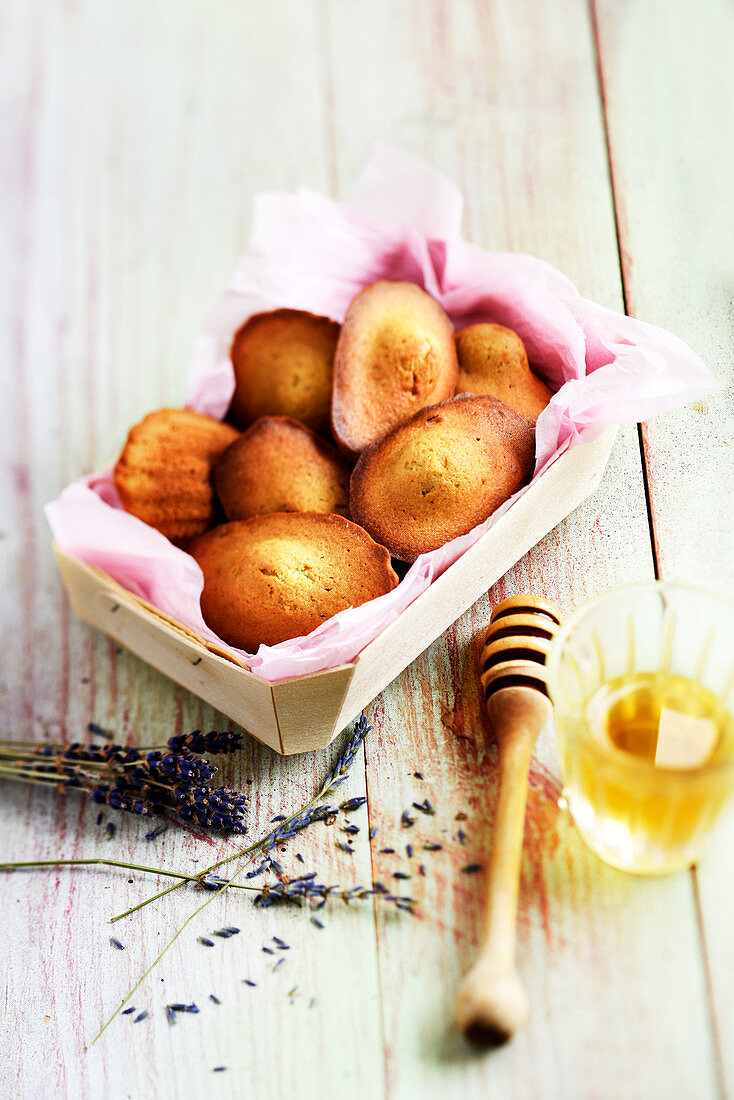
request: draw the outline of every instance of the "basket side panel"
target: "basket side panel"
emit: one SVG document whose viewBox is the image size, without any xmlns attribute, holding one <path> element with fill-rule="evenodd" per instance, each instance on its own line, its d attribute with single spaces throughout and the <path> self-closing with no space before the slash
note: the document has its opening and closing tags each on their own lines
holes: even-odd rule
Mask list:
<svg viewBox="0 0 734 1100">
<path fill-rule="evenodd" d="M 182 630 L 175 629 L 102 573 L 86 565 L 59 548 L 54 548 L 59 570 L 73 609 L 80 618 L 99 629 L 152 666 L 218 709 L 242 726 L 257 739 L 279 752 L 283 752 L 270 684 L 213 653 Z"/>
<path fill-rule="evenodd" d="M 309 751 L 327 746 L 347 722 L 340 724 L 340 718 L 355 666 L 352 665 L 284 682 L 273 684 L 273 697 L 279 726 L 283 753 L 287 755 Z"/>
</svg>

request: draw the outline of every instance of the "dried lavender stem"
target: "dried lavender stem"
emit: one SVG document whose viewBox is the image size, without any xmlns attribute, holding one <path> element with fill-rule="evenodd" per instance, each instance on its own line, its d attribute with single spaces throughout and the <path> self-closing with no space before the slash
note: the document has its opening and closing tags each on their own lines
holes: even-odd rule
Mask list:
<svg viewBox="0 0 734 1100">
<path fill-rule="evenodd" d="M 70 859 L 36 860 L 4 863 L 0 863 L 0 871 L 12 871 L 20 869 L 35 867 L 73 866 L 102 865 L 152 874 L 165 876 L 195 882 L 200 880 L 198 876 L 171 871 L 155 867 L 151 867 L 104 858 L 90 858 L 86 859 Z M 237 888 L 260 889 L 256 887 L 246 887 L 241 885 Z"/>
<path fill-rule="evenodd" d="M 218 889 L 187 918 L 127 995 L 115 1011 L 108 1019 L 89 1045 L 94 1045 L 110 1024 L 117 1016 L 151 972 L 193 919 L 209 904 L 229 887 L 232 880 L 226 882 Z M 234 878 L 244 870 L 246 863 L 235 872 Z"/>
<path fill-rule="evenodd" d="M 20 747 L 23 743 L 19 742 L 17 743 L 0 743 L 0 758 L 14 759 L 17 758 L 25 758 L 43 761 L 44 759 L 48 761 L 55 758 L 46 756 L 36 751 L 32 751 Z"/>
<path fill-rule="evenodd" d="M 0 778 L 7 776 L 19 782 L 37 785 L 43 785 L 56 787 L 63 782 L 64 776 L 59 773 L 38 774 L 34 772 L 29 773 L 19 770 L 6 771 L 0 768 Z"/>
<path fill-rule="evenodd" d="M 104 858 L 90 858 L 86 859 L 66 859 L 21 861 L 9 863 L 0 863 L 0 871 L 12 871 L 28 868 L 46 867 L 103 865 L 124 870 L 171 877 L 194 883 L 202 884 L 201 876 L 193 875 L 122 861 Z M 319 897 L 345 898 L 352 900 L 363 895 L 355 892 L 355 888 L 347 889 L 329 885 Z M 268 886 L 244 884 L 229 880 L 220 884 L 258 894 L 268 893 Z M 385 896 L 379 891 L 370 890 L 370 896 L 378 898 Z M 293 900 L 308 897 L 308 895 L 293 895 Z M 388 895 L 388 900 L 394 900 L 394 896 Z M 411 900 L 400 897 L 401 902 Z M 246 862 L 237 873 L 244 869 Z"/>
<path fill-rule="evenodd" d="M 270 834 L 265 836 L 247 848 L 240 850 L 229 856 L 224 858 L 202 871 L 199 875 L 195 877 L 197 881 L 226 863 L 240 857 L 249 856 L 248 864 L 253 856 Z M 182 876 L 179 882 L 148 898 L 127 910 L 110 918 L 110 923 L 114 923 L 133 913 L 184 885 L 188 879 Z"/>
</svg>

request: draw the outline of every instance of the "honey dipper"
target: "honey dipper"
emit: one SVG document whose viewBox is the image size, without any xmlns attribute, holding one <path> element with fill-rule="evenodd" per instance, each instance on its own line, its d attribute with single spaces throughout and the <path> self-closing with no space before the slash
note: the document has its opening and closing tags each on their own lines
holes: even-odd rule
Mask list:
<svg viewBox="0 0 734 1100">
<path fill-rule="evenodd" d="M 530 595 L 507 598 L 494 608 L 481 657 L 481 683 L 485 693 L 487 711 L 499 744 L 499 787 L 485 906 L 483 937 L 475 963 L 461 984 L 456 1003 L 456 1022 L 469 1039 L 482 1045 L 497 1045 L 508 1040 L 527 1018 L 530 1004 L 515 966 L 515 931 L 529 766 L 537 737 L 552 710 L 546 687 L 545 659 L 553 636 L 560 624 L 559 614 L 550 602 Z"/>
</svg>

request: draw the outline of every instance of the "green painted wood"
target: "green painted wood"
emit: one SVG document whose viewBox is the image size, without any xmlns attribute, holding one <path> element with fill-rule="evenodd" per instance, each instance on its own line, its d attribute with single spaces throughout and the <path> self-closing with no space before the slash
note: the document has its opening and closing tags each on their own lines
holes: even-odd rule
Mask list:
<svg viewBox="0 0 734 1100">
<path fill-rule="evenodd" d="M 682 4 L 622 5 L 600 0 L 596 5 L 612 172 L 617 205 L 624 282 L 630 312 L 670 329 L 692 345 L 726 386 L 720 393 L 652 420 L 643 431 L 656 552 L 661 578 L 732 592 L 734 488 L 732 376 L 731 242 L 734 238 L 734 206 L 731 199 L 734 153 L 729 136 L 734 128 L 734 99 L 731 86 L 731 44 L 734 39 L 734 12 L 720 0 L 695 8 Z M 734 820 L 730 820 L 694 877 L 702 938 L 701 951 L 710 990 L 713 1035 L 722 1094 L 734 1093 L 734 1003 L 729 976 L 734 970 L 734 948 L 730 931 L 734 917 Z"/>
</svg>

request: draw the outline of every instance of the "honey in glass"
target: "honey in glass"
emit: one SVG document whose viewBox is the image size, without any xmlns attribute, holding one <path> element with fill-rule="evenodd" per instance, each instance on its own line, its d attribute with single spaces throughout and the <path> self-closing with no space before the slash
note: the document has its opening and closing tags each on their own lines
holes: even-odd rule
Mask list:
<svg viewBox="0 0 734 1100">
<path fill-rule="evenodd" d="M 574 820 L 588 846 L 609 864 L 636 873 L 663 874 L 689 867 L 702 856 L 715 823 L 734 790 L 734 605 L 725 598 L 686 586 L 656 582 L 609 591 L 576 613 L 556 635 L 547 659 L 549 693 L 554 703 L 565 795 Z"/>
</svg>

